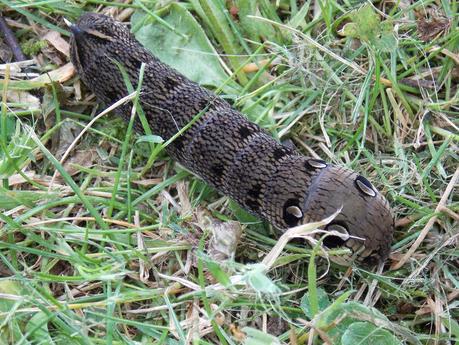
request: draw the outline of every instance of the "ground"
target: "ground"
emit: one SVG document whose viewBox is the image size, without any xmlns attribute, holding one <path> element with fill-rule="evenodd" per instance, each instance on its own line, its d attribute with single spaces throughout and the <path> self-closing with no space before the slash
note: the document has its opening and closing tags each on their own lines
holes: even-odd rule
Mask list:
<svg viewBox="0 0 459 345">
<path fill-rule="evenodd" d="M 47 0 L 32 2 L 0 0 L 2 14 L 27 60 L 19 63 L 6 38 L 0 44 L 2 99 L 0 134 L 0 342 L 7 344 L 269 344 L 457 344 L 459 340 L 459 216 L 458 169 L 459 111 L 459 57 L 458 4 L 453 1 L 291 1 L 217 0 L 108 2 L 103 0 L 71 1 Z M 391 254 L 383 267 L 345 267 L 329 260 L 319 244 L 294 239 L 283 248 L 275 247 L 280 234 L 265 223 L 259 221 L 175 163 L 165 153 L 159 136 L 138 136 L 94 98 L 75 73 L 68 54 L 69 31 L 63 18 L 73 22 L 85 11 L 105 13 L 129 24 L 137 39 L 160 58 L 194 80 L 219 93 L 250 119 L 262 126 L 279 140 L 294 144 L 302 153 L 348 167 L 366 176 L 389 200 L 397 222 Z M 346 254 L 346 249 L 332 249 L 337 256 Z"/>
</svg>

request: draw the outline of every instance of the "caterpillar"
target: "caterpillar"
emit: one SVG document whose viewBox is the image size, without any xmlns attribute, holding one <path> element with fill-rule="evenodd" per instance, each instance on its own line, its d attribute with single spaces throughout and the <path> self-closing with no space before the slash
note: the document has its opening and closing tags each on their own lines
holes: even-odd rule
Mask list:
<svg viewBox="0 0 459 345">
<path fill-rule="evenodd" d="M 329 246 L 343 245 L 351 249 L 358 261 L 371 263 L 381 262 L 388 257 L 393 234 L 394 221 L 387 201 L 366 178 L 349 169 L 304 156 L 293 149 L 283 145 L 270 136 L 264 129 L 250 122 L 227 102 L 210 91 L 191 81 L 177 71 L 162 62 L 140 44 L 124 25 L 105 15 L 89 13 L 83 15 L 70 27 L 72 32 L 70 55 L 77 72 L 83 82 L 96 96 L 99 101 L 110 105 L 129 94 L 119 65 L 123 66 L 134 87 L 138 84 L 140 66 L 145 65 L 139 100 L 152 132 L 167 140 L 175 135 L 195 118 L 195 122 L 166 147 L 167 154 L 220 192 L 230 197 L 251 213 L 269 222 L 278 229 L 283 230 L 302 224 L 323 219 L 342 207 L 341 212 L 325 229 L 338 231 L 350 236 L 345 239 L 329 241 Z M 115 113 L 128 121 L 130 117 L 130 106 L 126 104 L 116 109 Z M 136 120 L 134 127 L 136 131 L 143 132 L 142 124 Z"/>
</svg>

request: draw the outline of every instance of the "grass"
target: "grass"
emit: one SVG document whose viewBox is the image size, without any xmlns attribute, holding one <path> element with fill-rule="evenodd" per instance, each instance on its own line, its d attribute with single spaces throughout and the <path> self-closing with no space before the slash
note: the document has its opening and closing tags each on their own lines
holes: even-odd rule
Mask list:
<svg viewBox="0 0 459 345">
<path fill-rule="evenodd" d="M 2 103 L 0 121 L 0 342 L 6 344 L 279 344 L 459 344 L 458 158 L 459 124 L 459 57 L 458 4 L 454 1 L 373 2 L 345 1 L 265 1 L 222 0 L 158 1 L 40 1 L 32 2 L 0 0 L 0 7 L 22 46 L 27 46 L 37 60 L 21 71 L 43 77 L 30 80 L 13 66 L 1 69 Z M 269 271 L 263 264 L 280 236 L 172 161 L 164 152 L 160 137 L 130 135 L 129 126 L 108 112 L 88 127 L 91 118 L 105 110 L 75 77 L 63 67 L 68 61 L 59 39 L 43 40 L 44 33 L 58 31 L 65 42 L 69 38 L 62 17 L 73 21 L 84 11 L 106 12 L 130 22 L 138 39 L 163 60 L 224 96 L 245 114 L 281 140 L 291 140 L 304 154 L 347 166 L 367 176 L 388 198 L 398 221 L 391 255 L 383 270 L 343 267 L 324 259 L 319 246 L 291 242 L 271 262 Z M 333 254 L 344 255 L 347 250 L 333 249 Z M 76 141 L 78 133 L 85 127 L 85 133 Z"/>
</svg>

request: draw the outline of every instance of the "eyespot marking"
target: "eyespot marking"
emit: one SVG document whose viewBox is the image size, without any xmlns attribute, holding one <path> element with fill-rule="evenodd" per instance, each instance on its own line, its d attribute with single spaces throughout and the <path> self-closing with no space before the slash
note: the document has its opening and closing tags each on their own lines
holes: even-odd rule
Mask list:
<svg viewBox="0 0 459 345">
<path fill-rule="evenodd" d="M 283 218 L 285 222 L 289 227 L 293 227 L 296 226 L 303 217 L 304 216 L 302 211 L 299 205 L 299 203 L 298 199 L 288 199 L 285 203 L 283 209 Z"/>
<path fill-rule="evenodd" d="M 342 239 L 346 240 L 350 238 L 347 228 L 345 226 L 338 223 L 331 223 L 327 228 L 327 230 L 331 231 L 335 231 L 340 233 L 347 236 L 347 237 Z"/>
<path fill-rule="evenodd" d="M 344 235 L 343 237 L 332 235 L 327 236 L 324 240 L 324 245 L 329 248 L 334 248 L 343 246 L 349 239 L 350 237 L 349 233 L 346 227 L 343 223 L 330 223 L 326 228 L 327 231 L 335 231 L 339 233 Z"/>
<path fill-rule="evenodd" d="M 377 196 L 376 195 L 376 192 L 374 188 L 370 182 L 365 178 L 363 176 L 359 175 L 355 180 L 355 184 L 358 189 L 363 193 L 366 195 L 373 197 Z"/>
<path fill-rule="evenodd" d="M 306 162 L 309 167 L 317 169 L 322 169 L 327 167 L 327 163 L 325 161 L 318 159 L 310 159 Z"/>
<path fill-rule="evenodd" d="M 303 216 L 303 214 L 300 208 L 296 206 L 289 206 L 288 208 L 287 206 L 286 212 L 290 214 L 299 219 L 301 219 Z"/>
</svg>

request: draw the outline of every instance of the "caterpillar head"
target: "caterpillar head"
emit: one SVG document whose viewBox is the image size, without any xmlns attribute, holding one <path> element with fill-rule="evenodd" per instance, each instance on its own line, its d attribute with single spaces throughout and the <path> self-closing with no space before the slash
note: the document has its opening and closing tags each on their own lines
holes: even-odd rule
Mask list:
<svg viewBox="0 0 459 345">
<path fill-rule="evenodd" d="M 284 229 L 325 219 L 340 209 L 342 210 L 324 230 L 334 230 L 344 235 L 342 237 L 334 236 L 327 236 L 323 243 L 329 248 L 342 247 L 348 247 L 355 255 L 352 259 L 371 265 L 383 261 L 388 257 L 394 229 L 394 221 L 388 202 L 367 179 L 351 170 L 329 164 L 323 161 L 299 156 L 289 156 L 272 177 L 266 199 L 267 218 L 276 219 L 276 227 Z M 336 258 L 338 262 L 349 261 Z"/>
<path fill-rule="evenodd" d="M 330 236 L 325 239 L 324 244 L 329 247 L 334 247 L 344 245 L 352 250 L 357 260 L 370 264 L 375 264 L 386 259 L 389 255 L 394 229 L 394 220 L 388 202 L 366 178 L 350 170 L 339 167 L 332 166 L 321 174 L 315 183 L 316 192 L 310 194 L 306 201 L 311 208 L 324 207 L 325 212 L 329 214 L 335 209 L 342 205 L 342 210 L 338 215 L 325 229 L 334 230 L 344 234 L 344 238 Z M 326 191 L 331 197 L 329 202 L 324 205 L 321 191 Z"/>
<path fill-rule="evenodd" d="M 333 230 L 343 234 L 343 237 L 329 236 L 325 238 L 324 243 L 329 248 L 344 246 L 351 249 L 357 260 L 372 265 L 384 260 L 389 256 L 394 226 L 394 220 L 388 202 L 365 177 L 345 168 L 334 166 L 328 166 L 324 163 L 315 161 L 316 167 L 321 170 L 312 181 L 311 187 L 303 205 L 306 210 L 305 221 L 316 221 L 332 214 L 342 206 L 342 210 L 332 222 L 326 226 L 326 230 Z M 311 214 L 308 220 L 308 213 Z"/>
</svg>

